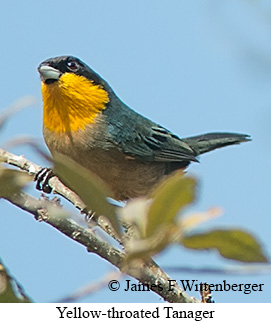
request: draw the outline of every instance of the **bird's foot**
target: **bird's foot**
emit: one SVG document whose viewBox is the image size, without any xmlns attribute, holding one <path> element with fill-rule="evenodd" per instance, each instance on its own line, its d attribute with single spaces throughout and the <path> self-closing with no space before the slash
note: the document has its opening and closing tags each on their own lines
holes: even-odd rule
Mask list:
<svg viewBox="0 0 271 323">
<path fill-rule="evenodd" d="M 51 193 L 52 189 L 49 184 L 49 180 L 54 176 L 55 176 L 51 168 L 42 168 L 35 176 L 34 180 L 37 182 L 36 185 L 36 189 L 43 191 L 45 193 Z"/>
</svg>

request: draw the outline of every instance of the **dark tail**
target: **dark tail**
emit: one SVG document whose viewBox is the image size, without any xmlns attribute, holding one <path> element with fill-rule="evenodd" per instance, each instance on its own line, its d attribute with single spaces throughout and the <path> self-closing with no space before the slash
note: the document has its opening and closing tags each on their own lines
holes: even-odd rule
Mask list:
<svg viewBox="0 0 271 323">
<path fill-rule="evenodd" d="M 209 133 L 201 135 L 182 139 L 182 141 L 186 142 L 196 153 L 196 155 L 199 155 L 213 150 L 219 148 L 231 145 L 239 144 L 243 142 L 249 141 L 251 140 L 249 135 L 232 133 Z"/>
</svg>

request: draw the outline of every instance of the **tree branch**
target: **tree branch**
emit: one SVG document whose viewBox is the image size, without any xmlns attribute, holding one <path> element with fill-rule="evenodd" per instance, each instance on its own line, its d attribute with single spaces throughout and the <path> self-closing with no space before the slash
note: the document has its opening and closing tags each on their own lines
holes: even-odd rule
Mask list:
<svg viewBox="0 0 271 323">
<path fill-rule="evenodd" d="M 31 175 L 36 175 L 42 168 L 42 167 L 30 161 L 21 155 L 19 156 L 9 152 L 1 148 L 0 149 L 0 160 L 10 165 L 15 166 L 27 172 Z M 66 199 L 70 202 L 77 208 L 82 211 L 85 207 L 84 203 L 81 200 L 74 192 L 67 187 L 55 176 L 49 179 L 49 184 L 53 191 L 53 193 L 57 193 Z"/>
<path fill-rule="evenodd" d="M 9 152 L 1 148 L 0 149 L 0 160 L 10 165 L 15 166 L 25 171 L 30 175 L 35 176 L 42 168 L 42 167 L 30 161 L 21 155 L 19 156 Z M 54 176 L 49 179 L 48 185 L 52 188 L 52 193 L 57 194 L 63 197 L 75 206 L 79 210 L 84 213 L 85 208 L 86 206 L 76 193 L 75 193 L 61 182 L 57 176 Z M 102 229 L 107 233 L 112 236 L 111 231 L 109 227 L 107 222 L 101 217 L 99 217 L 97 222 Z"/>
<path fill-rule="evenodd" d="M 90 229 L 85 228 L 76 223 L 73 219 L 69 218 L 64 210 L 54 203 L 45 199 L 37 199 L 25 192 L 21 192 L 5 198 L 8 200 L 8 201 L 31 214 L 38 220 L 43 221 L 51 225 L 64 234 L 74 240 L 86 247 L 88 251 L 95 253 L 109 262 L 118 268 L 123 272 L 135 278 L 141 283 L 149 286 L 153 285 L 157 287 L 158 283 L 162 288 L 154 290 L 156 293 L 162 297 L 165 301 L 172 302 L 191 303 L 200 301 L 190 297 L 176 284 L 169 291 L 169 281 L 171 278 L 153 261 L 130 264 L 124 268 L 123 263 L 125 254 L 117 248 L 114 247 L 98 236 Z M 31 162 L 22 156 L 18 156 L 8 152 L 0 148 L 0 160 L 8 164 L 18 167 L 34 176 L 41 168 L 41 167 Z M 54 192 L 59 194 L 67 199 L 79 209 L 83 209 L 84 205 L 77 195 L 68 188 L 64 186 L 57 177 L 52 177 L 49 181 L 49 185 L 52 187 Z"/>
</svg>

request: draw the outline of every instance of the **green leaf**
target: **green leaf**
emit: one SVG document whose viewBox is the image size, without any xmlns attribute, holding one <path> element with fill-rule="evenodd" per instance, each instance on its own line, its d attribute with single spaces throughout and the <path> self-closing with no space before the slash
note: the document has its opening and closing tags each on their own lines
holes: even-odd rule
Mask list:
<svg viewBox="0 0 271 323">
<path fill-rule="evenodd" d="M 184 176 L 183 173 L 178 172 L 163 181 L 152 193 L 150 197 L 153 198 L 148 214 L 148 219 L 146 229 L 146 237 L 149 237 L 163 225 L 166 224 L 174 225 L 176 215 L 185 207 L 193 201 L 195 197 L 195 188 L 196 182 L 194 178 Z"/>
<path fill-rule="evenodd" d="M 136 259 L 147 259 L 160 252 L 172 243 L 172 238 L 178 236 L 175 232 L 178 227 L 174 225 L 165 224 L 157 231 L 150 236 L 145 238 L 146 227 L 149 207 L 150 207 L 151 201 L 146 198 L 136 198 L 127 202 L 126 206 L 118 210 L 120 216 L 122 220 L 128 228 L 128 230 L 125 235 L 122 241 L 124 245 L 126 253 L 125 261 L 128 262 L 132 261 Z"/>
<path fill-rule="evenodd" d="M 175 229 L 176 229 L 174 225 L 165 224 L 159 231 L 155 233 L 151 236 L 144 239 L 134 239 L 134 237 L 130 238 L 128 241 L 124 241 L 125 248 L 126 252 L 126 260 L 127 262 L 131 261 L 135 259 L 147 259 L 162 251 L 163 250 L 172 243 L 172 236 L 175 236 Z"/>
<path fill-rule="evenodd" d="M 64 155 L 60 154 L 54 154 L 55 173 L 60 177 L 62 182 L 77 194 L 86 206 L 88 211 L 94 211 L 98 216 L 102 215 L 108 218 L 108 219 L 117 233 L 120 234 L 120 228 L 119 223 L 116 216 L 116 208 L 111 204 L 107 202 L 107 197 L 111 195 L 109 189 L 101 179 L 73 160 Z"/>
<path fill-rule="evenodd" d="M 32 181 L 32 176 L 31 176 L 25 172 L 17 170 L 5 168 L 0 168 L 0 197 L 8 197 L 13 195 L 19 192 L 28 182 Z"/>
<path fill-rule="evenodd" d="M 254 237 L 248 233 L 244 231 L 236 229 L 230 230 L 216 230 L 210 231 L 206 233 L 187 236 L 181 239 L 180 243 L 184 246 L 191 249 L 196 249 L 200 250 L 207 249 L 216 249 L 220 254 L 222 256 L 229 259 L 236 260 L 244 262 L 254 262 L 267 263 L 268 260 L 264 254 L 261 247 Z"/>
</svg>

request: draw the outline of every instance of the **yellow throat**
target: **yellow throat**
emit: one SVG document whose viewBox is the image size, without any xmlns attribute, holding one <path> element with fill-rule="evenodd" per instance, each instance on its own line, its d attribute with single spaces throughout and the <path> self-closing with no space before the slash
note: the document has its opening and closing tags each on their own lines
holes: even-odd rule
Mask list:
<svg viewBox="0 0 271 323">
<path fill-rule="evenodd" d="M 84 77 L 71 73 L 66 73 L 61 76 L 59 80 L 51 84 L 46 84 L 42 81 L 42 93 L 44 105 L 43 120 L 44 126 L 49 130 L 58 133 L 62 133 L 80 130 L 84 130 L 85 126 L 94 122 L 97 115 L 105 109 L 109 99 L 107 92 L 100 86 L 95 84 Z"/>
</svg>

